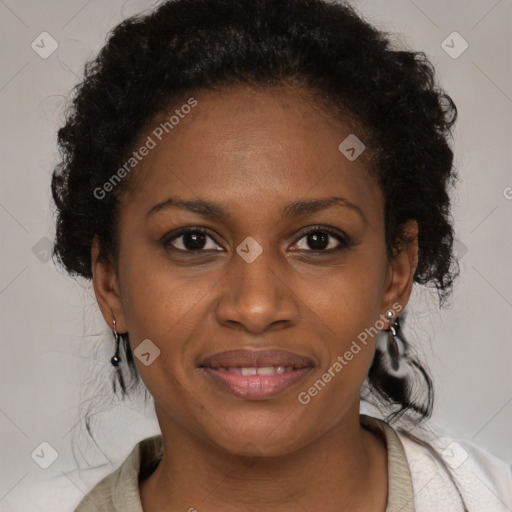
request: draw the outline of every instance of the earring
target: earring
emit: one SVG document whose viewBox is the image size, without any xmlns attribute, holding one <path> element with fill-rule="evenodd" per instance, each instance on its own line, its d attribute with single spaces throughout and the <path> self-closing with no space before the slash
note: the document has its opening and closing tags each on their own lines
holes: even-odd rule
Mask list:
<svg viewBox="0 0 512 512">
<path fill-rule="evenodd" d="M 113 330 L 116 347 L 116 350 L 114 355 L 111 359 L 111 364 L 115 367 L 117 367 L 121 361 L 119 354 L 119 335 L 116 330 L 115 325 L 116 327 L 116 323 L 115 319 L 113 319 L 113 323 L 114 325 Z"/>
<path fill-rule="evenodd" d="M 398 340 L 400 339 L 399 337 L 400 327 L 399 316 L 394 321 L 394 322 L 390 324 L 389 328 L 386 332 L 388 333 L 387 340 L 387 350 L 390 356 L 391 368 L 395 371 L 399 370 L 400 360 L 402 356 L 399 346 Z"/>
</svg>

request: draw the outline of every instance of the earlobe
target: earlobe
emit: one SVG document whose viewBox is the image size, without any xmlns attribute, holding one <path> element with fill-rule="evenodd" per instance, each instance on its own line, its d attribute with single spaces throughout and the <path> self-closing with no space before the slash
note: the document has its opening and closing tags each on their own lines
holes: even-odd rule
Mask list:
<svg viewBox="0 0 512 512">
<path fill-rule="evenodd" d="M 383 308 L 385 310 L 389 309 L 394 303 L 399 303 L 403 310 L 408 302 L 411 294 L 414 277 L 418 264 L 418 223 L 414 220 L 410 220 L 402 227 L 405 235 L 403 244 L 399 251 L 395 255 L 390 263 L 390 267 L 391 278 L 385 294 Z"/>
<path fill-rule="evenodd" d="M 109 327 L 113 328 L 113 321 L 115 318 L 116 324 L 116 330 L 121 333 L 126 332 L 127 330 L 118 281 L 113 264 L 109 261 L 100 258 L 99 241 L 95 235 L 91 249 L 91 260 L 93 279 L 93 285 L 96 298 L 104 319 Z"/>
</svg>

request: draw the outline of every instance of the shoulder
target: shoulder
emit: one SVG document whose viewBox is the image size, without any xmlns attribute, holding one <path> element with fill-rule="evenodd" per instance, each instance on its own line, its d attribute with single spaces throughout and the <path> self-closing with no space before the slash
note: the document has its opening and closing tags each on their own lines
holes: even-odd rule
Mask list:
<svg viewBox="0 0 512 512">
<path fill-rule="evenodd" d="M 142 512 L 138 483 L 140 474 L 153 469 L 161 454 L 162 446 L 162 437 L 158 435 L 139 441 L 125 460 L 119 467 L 96 484 L 93 488 L 80 502 L 74 512 L 95 512 L 102 510 L 129 512 Z"/>
<path fill-rule="evenodd" d="M 497 457 L 468 439 L 456 437 L 449 433 L 443 432 L 439 426 L 415 428 L 412 432 L 413 436 L 401 429 L 395 429 L 404 448 L 412 476 L 415 504 L 418 512 L 434 510 L 452 512 L 463 510 L 461 496 L 464 500 L 468 510 L 486 510 L 494 512 L 508 511 L 512 510 L 512 467 L 510 463 Z"/>
</svg>

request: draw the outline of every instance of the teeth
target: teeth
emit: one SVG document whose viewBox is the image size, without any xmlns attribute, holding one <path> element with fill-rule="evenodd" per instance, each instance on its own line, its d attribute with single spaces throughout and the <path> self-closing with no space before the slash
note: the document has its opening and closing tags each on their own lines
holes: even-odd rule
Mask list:
<svg viewBox="0 0 512 512">
<path fill-rule="evenodd" d="M 268 366 L 266 367 L 244 367 L 240 368 L 232 367 L 228 368 L 229 372 L 238 374 L 244 376 L 250 376 L 257 375 L 268 376 L 277 374 L 281 374 L 287 371 L 292 371 L 294 367 L 272 366 Z"/>
<path fill-rule="evenodd" d="M 258 375 L 273 375 L 277 373 L 278 373 L 278 369 L 272 366 L 268 366 L 270 367 L 259 367 L 258 370 Z M 283 367 L 278 367 L 281 368 Z"/>
</svg>

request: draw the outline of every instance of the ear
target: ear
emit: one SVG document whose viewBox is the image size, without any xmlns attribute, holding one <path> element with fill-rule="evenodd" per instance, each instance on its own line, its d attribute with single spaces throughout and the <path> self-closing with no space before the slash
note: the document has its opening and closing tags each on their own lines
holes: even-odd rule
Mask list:
<svg viewBox="0 0 512 512">
<path fill-rule="evenodd" d="M 123 334 L 127 329 L 118 280 L 113 263 L 100 258 L 100 246 L 98 238 L 95 236 L 93 240 L 91 251 L 91 256 L 93 280 L 93 285 L 96 298 L 104 319 L 111 329 L 114 327 L 113 321 L 115 318 L 116 324 L 116 331 Z"/>
<path fill-rule="evenodd" d="M 413 279 L 418 263 L 418 223 L 414 220 L 410 220 L 404 224 L 403 229 L 406 239 L 399 251 L 389 263 L 389 269 L 388 280 L 382 303 L 383 315 L 387 310 L 392 309 L 397 314 L 405 308 L 409 300 L 412 291 Z"/>
</svg>

